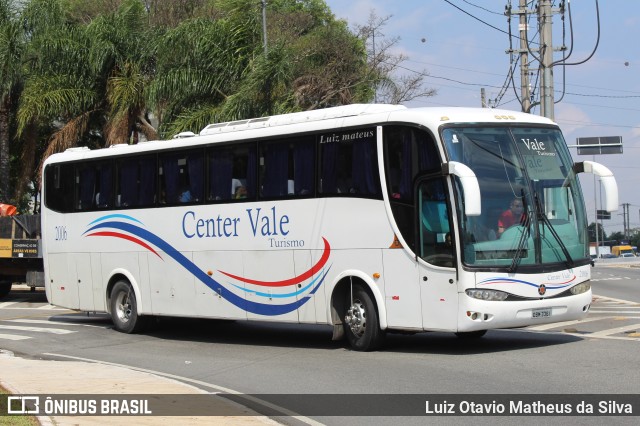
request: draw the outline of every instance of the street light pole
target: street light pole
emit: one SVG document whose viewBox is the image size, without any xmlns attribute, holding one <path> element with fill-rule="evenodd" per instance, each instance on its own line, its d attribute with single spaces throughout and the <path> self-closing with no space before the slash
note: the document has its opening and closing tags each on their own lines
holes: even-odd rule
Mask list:
<svg viewBox="0 0 640 426">
<path fill-rule="evenodd" d="M 266 0 L 261 0 L 262 6 L 262 15 L 263 37 L 263 41 L 264 53 L 266 57 L 268 52 L 267 45 L 267 30 L 266 9 Z"/>
</svg>

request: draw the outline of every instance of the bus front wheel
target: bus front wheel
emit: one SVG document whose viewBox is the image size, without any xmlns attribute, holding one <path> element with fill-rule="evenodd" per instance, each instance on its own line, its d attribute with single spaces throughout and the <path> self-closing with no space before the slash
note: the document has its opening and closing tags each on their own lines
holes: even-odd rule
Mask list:
<svg viewBox="0 0 640 426">
<path fill-rule="evenodd" d="M 382 344 L 384 337 L 384 332 L 380 329 L 378 315 L 375 304 L 371 296 L 365 289 L 358 285 L 353 287 L 352 295 L 349 293 L 346 304 L 347 306 L 343 324 L 345 333 L 350 344 L 353 349 L 359 351 L 368 351 L 377 349 Z"/>
<path fill-rule="evenodd" d="M 125 281 L 118 281 L 114 286 L 111 292 L 110 304 L 111 310 L 111 316 L 116 330 L 125 333 L 134 333 L 139 331 L 143 328 L 146 318 L 138 315 L 136 298 L 133 289 L 129 283 Z"/>
</svg>

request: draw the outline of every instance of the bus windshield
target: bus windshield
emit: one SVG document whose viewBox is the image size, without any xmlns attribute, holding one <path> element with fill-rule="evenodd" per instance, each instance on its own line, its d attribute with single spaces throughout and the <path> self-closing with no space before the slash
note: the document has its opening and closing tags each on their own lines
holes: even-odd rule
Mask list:
<svg viewBox="0 0 640 426">
<path fill-rule="evenodd" d="M 478 216 L 465 216 L 463 203 L 458 204 L 458 216 L 462 247 L 462 260 L 467 266 L 490 268 L 506 268 L 511 271 L 528 266 L 558 264 L 558 268 L 573 267 L 576 262 L 581 265 L 588 261 L 588 240 L 585 234 L 586 222 L 583 199 L 572 168 L 573 164 L 560 130 L 552 127 L 491 126 L 473 127 L 448 127 L 441 130 L 449 159 L 466 164 L 473 170 L 479 181 L 483 212 Z M 462 188 L 457 184 L 457 194 L 461 195 Z"/>
</svg>

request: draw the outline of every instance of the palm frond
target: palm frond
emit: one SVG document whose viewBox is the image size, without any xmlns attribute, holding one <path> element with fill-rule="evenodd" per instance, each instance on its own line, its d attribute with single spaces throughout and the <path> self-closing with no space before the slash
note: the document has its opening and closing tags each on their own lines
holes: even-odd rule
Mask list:
<svg viewBox="0 0 640 426">
<path fill-rule="evenodd" d="M 59 130 L 52 135 L 50 139 L 47 147 L 43 155 L 39 168 L 38 175 L 41 175 L 42 167 L 46 159 L 51 155 L 76 146 L 77 142 L 86 131 L 92 114 L 96 111 L 88 111 L 70 120 Z"/>
<path fill-rule="evenodd" d="M 30 122 L 39 118 L 58 119 L 78 114 L 85 111 L 94 109 L 99 102 L 99 96 L 95 91 L 77 81 L 69 81 L 69 76 L 58 75 L 56 76 L 33 76 L 27 83 L 20 99 L 20 104 L 17 116 L 18 125 L 17 134 L 21 134 Z"/>
</svg>

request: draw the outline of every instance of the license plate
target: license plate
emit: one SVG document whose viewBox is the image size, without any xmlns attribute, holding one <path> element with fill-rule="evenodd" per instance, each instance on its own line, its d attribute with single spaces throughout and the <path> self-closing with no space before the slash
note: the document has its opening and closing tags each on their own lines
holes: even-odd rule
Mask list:
<svg viewBox="0 0 640 426">
<path fill-rule="evenodd" d="M 551 317 L 552 313 L 552 309 L 550 308 L 540 308 L 538 309 L 533 309 L 532 312 L 532 318 L 546 318 Z"/>
</svg>

